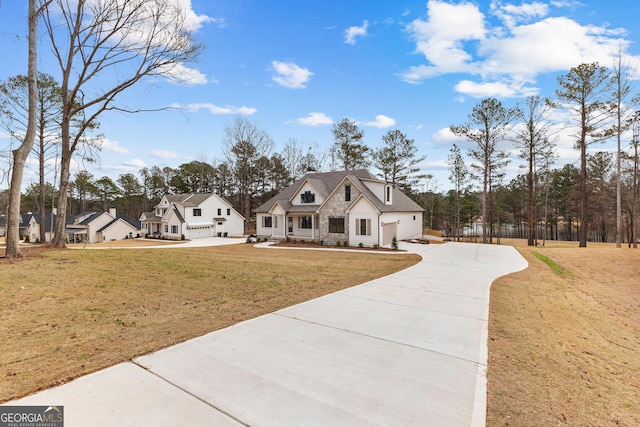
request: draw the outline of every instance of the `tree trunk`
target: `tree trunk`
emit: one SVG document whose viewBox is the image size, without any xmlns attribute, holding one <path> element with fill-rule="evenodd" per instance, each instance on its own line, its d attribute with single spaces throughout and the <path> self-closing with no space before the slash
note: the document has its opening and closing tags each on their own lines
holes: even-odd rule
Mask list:
<svg viewBox="0 0 640 427">
<path fill-rule="evenodd" d="M 529 169 L 527 177 L 528 195 L 527 205 L 528 211 L 528 224 L 529 228 L 528 239 L 528 246 L 534 246 L 535 231 L 534 229 L 535 225 L 534 218 L 534 206 L 533 175 L 533 154 L 532 149 L 530 149 L 529 156 Z"/>
<path fill-rule="evenodd" d="M 581 169 L 580 174 L 581 178 L 580 180 L 581 208 L 579 230 L 579 247 L 587 247 L 588 217 L 587 209 L 588 205 L 587 200 L 587 166 L 586 143 L 586 135 L 584 135 L 580 145 L 581 151 Z"/>
<path fill-rule="evenodd" d="M 70 120 L 68 112 L 64 112 L 61 127 L 61 143 L 62 147 L 61 151 L 60 180 L 58 196 L 57 219 L 55 226 L 55 234 L 53 240 L 53 245 L 57 247 L 65 247 L 67 238 L 65 229 L 69 187 L 70 179 L 70 166 L 72 154 L 70 148 Z"/>
<path fill-rule="evenodd" d="M 46 243 L 46 214 L 45 209 L 46 205 L 45 194 L 45 150 L 44 131 L 45 127 L 44 108 L 41 108 L 39 120 L 40 124 L 39 129 L 39 192 L 38 196 L 39 214 L 39 221 L 40 227 L 39 226 L 40 243 Z"/>
<path fill-rule="evenodd" d="M 14 258 L 22 256 L 19 246 L 19 234 L 21 191 L 25 162 L 33 146 L 36 133 L 36 110 L 38 98 L 37 87 L 37 15 L 36 0 L 29 0 L 28 21 L 28 93 L 29 99 L 28 122 L 27 128 L 23 142 L 13 153 L 14 160 L 9 191 L 9 205 L 7 222 L 6 253 L 6 258 Z"/>
</svg>

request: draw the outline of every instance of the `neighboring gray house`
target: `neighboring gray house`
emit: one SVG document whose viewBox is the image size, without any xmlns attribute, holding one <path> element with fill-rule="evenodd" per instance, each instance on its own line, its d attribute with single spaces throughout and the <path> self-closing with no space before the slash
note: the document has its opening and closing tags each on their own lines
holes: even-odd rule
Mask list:
<svg viewBox="0 0 640 427">
<path fill-rule="evenodd" d="M 221 237 L 244 236 L 244 217 L 237 212 L 230 203 L 218 195 L 208 193 L 206 194 L 185 194 L 165 195 L 152 212 L 144 212 L 140 218 L 144 234 L 150 237 L 163 238 L 176 240 L 185 239 L 191 239 L 216 236 Z"/>
<path fill-rule="evenodd" d="M 369 247 L 390 245 L 394 235 L 398 240 L 422 237 L 423 212 L 425 210 L 390 183 L 378 179 L 365 169 L 322 173 L 310 172 L 255 210 L 257 235 L 277 240 L 289 238 L 314 241 L 330 244 L 347 242 L 351 246 L 357 246 L 361 243 Z"/>
</svg>

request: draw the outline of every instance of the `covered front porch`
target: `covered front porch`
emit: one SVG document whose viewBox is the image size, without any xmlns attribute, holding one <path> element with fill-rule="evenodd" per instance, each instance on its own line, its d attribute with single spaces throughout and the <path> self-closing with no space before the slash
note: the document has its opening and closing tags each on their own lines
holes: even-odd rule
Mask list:
<svg viewBox="0 0 640 427">
<path fill-rule="evenodd" d="M 297 239 L 315 241 L 319 240 L 319 215 L 312 213 L 273 213 L 270 215 L 266 215 L 261 218 L 261 228 L 263 235 L 266 233 L 271 240 L 276 240 Z"/>
<path fill-rule="evenodd" d="M 70 243 L 83 243 L 88 240 L 87 229 L 85 228 L 67 228 L 65 231 L 67 235 L 67 241 Z"/>
<path fill-rule="evenodd" d="M 142 230 L 145 236 L 155 238 L 160 238 L 162 235 L 162 224 L 160 221 L 154 222 L 156 221 L 142 221 Z"/>
</svg>

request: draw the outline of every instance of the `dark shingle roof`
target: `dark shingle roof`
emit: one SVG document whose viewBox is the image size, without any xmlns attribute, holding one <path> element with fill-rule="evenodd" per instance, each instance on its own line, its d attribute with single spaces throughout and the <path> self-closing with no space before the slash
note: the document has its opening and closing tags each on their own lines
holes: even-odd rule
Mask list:
<svg viewBox="0 0 640 427">
<path fill-rule="evenodd" d="M 366 185 L 363 181 L 368 180 L 381 181 L 367 170 L 350 170 L 348 171 L 338 171 L 322 173 L 310 173 L 298 180 L 256 209 L 255 213 L 266 213 L 270 211 L 276 203 L 280 204 L 285 211 L 290 212 L 314 212 L 318 209 L 319 205 L 293 205 L 289 202 L 305 181 L 308 181 L 316 190 L 323 199 L 326 199 L 347 176 L 352 182 L 356 183 L 364 196 L 381 212 L 406 212 L 423 211 L 425 210 L 398 189 L 393 189 L 393 205 L 385 205 Z"/>
</svg>

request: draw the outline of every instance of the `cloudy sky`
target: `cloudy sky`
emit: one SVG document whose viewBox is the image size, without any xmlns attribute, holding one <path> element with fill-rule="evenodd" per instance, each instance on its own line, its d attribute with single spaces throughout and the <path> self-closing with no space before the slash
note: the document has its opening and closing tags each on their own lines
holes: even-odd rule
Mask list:
<svg viewBox="0 0 640 427">
<path fill-rule="evenodd" d="M 454 139 L 448 129 L 451 124 L 463 124 L 474 106 L 484 97 L 495 97 L 510 107 L 532 94 L 554 97 L 558 77 L 580 63 L 597 61 L 606 66 L 620 50 L 635 61 L 640 51 L 636 21 L 639 8 L 637 0 L 469 1 L 433 0 L 305 0 L 254 1 L 244 0 L 174 0 L 187 6 L 191 25 L 205 49 L 198 62 L 181 66 L 179 81 L 155 79 L 143 82 L 118 99 L 121 105 L 147 109 L 178 107 L 164 111 L 131 115 L 110 113 L 100 117 L 101 131 L 106 136 L 99 165 L 86 166 L 96 179 L 105 175 L 115 178 L 120 174 L 155 165 L 175 167 L 191 160 L 221 161 L 224 130 L 238 116 L 245 117 L 271 136 L 278 152 L 291 137 L 304 146 L 314 143 L 327 150 L 332 143 L 331 126 L 345 117 L 355 120 L 364 131 L 366 144 L 373 148 L 380 147 L 384 133 L 397 128 L 414 141 L 426 159 L 420 166 L 424 172 L 433 174 L 439 190 L 450 188 L 446 159 Z M 0 50 L 3 54 L 0 79 L 26 72 L 26 2 L 9 1 L 0 3 Z M 561 134 L 559 167 L 578 160 L 567 130 Z M 40 71 L 60 76 L 44 50 L 39 63 Z M 36 167 L 28 168 L 25 183 L 35 182 Z M 0 149 L 10 144 L 5 131 L 0 130 Z M 509 175 L 519 173 L 515 156 Z M 470 144 L 457 140 L 465 153 Z M 41 37 L 43 50 L 47 49 L 45 37 Z M 611 143 L 597 149 L 612 148 Z"/>
</svg>

